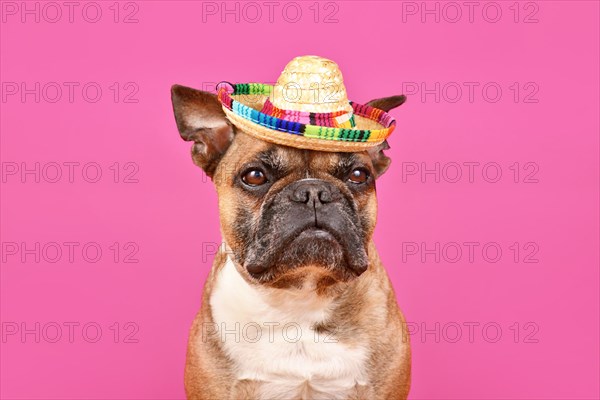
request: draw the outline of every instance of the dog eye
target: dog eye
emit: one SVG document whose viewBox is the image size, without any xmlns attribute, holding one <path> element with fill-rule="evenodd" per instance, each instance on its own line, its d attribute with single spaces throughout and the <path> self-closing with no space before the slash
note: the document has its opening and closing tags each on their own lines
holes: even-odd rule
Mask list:
<svg viewBox="0 0 600 400">
<path fill-rule="evenodd" d="M 250 186 L 258 186 L 263 184 L 267 182 L 267 179 L 264 172 L 259 169 L 250 169 L 244 173 L 242 177 L 242 181 L 246 184 Z"/>
<path fill-rule="evenodd" d="M 365 183 L 368 179 L 369 177 L 369 173 L 366 169 L 362 168 L 355 168 L 351 173 L 348 179 L 351 182 L 357 184 Z"/>
</svg>

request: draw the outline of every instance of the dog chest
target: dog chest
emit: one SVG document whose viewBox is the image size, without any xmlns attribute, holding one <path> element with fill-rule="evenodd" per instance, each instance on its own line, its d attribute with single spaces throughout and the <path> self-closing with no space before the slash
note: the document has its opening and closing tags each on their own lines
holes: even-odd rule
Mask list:
<svg viewBox="0 0 600 400">
<path fill-rule="evenodd" d="M 319 334 L 311 328 L 314 324 L 327 318 L 331 302 L 327 299 L 320 298 L 311 291 L 294 293 L 290 292 L 276 298 L 267 290 L 248 284 L 238 272 L 232 261 L 228 259 L 218 276 L 210 298 L 211 308 L 215 324 L 210 332 L 218 336 L 224 350 L 234 362 L 238 380 L 260 381 L 260 398 L 346 398 L 354 392 L 357 385 L 367 385 L 365 365 L 368 356 L 366 347 L 351 345 L 338 341 L 335 334 Z"/>
</svg>

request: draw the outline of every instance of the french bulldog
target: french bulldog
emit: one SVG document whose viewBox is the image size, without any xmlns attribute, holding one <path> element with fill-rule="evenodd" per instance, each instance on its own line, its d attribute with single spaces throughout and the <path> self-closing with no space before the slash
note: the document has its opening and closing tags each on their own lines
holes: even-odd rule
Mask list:
<svg viewBox="0 0 600 400">
<path fill-rule="evenodd" d="M 299 149 L 270 143 L 249 135 L 229 122 L 215 94 L 174 84 L 171 95 L 177 127 L 182 138 L 193 143 L 192 159 L 216 185 L 223 243 L 205 283 L 201 306 L 190 332 L 185 371 L 185 388 L 188 399 L 406 399 L 409 391 L 411 370 L 410 349 L 405 319 L 397 304 L 394 291 L 372 240 L 377 215 L 376 180 L 389 168 L 390 160 L 383 152 L 389 148 L 387 142 L 361 152 L 333 152 Z M 403 104 L 404 95 L 371 100 L 368 105 L 387 111 Z"/>
</svg>

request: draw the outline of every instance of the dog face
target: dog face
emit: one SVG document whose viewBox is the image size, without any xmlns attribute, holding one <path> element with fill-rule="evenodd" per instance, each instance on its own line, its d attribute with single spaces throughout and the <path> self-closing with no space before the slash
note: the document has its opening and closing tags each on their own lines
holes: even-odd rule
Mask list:
<svg viewBox="0 0 600 400">
<path fill-rule="evenodd" d="M 390 159 L 382 152 L 389 147 L 386 142 L 375 148 L 353 153 L 313 151 L 272 144 L 250 136 L 229 123 L 215 95 L 176 85 L 172 89 L 172 101 L 179 131 L 183 139 L 194 142 L 191 158 L 213 179 L 218 193 L 222 233 L 225 241 L 229 246 L 239 271 L 247 280 L 278 288 L 302 287 L 310 276 L 318 289 L 353 280 L 366 271 L 369 265 L 367 249 L 376 221 L 377 208 L 375 181 L 389 167 Z M 370 101 L 369 105 L 388 111 L 404 102 L 404 95 Z"/>
</svg>

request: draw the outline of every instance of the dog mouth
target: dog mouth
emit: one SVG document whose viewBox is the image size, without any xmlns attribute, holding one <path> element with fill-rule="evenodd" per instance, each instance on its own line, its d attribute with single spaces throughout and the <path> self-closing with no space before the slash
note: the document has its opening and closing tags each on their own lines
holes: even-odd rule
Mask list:
<svg viewBox="0 0 600 400">
<path fill-rule="evenodd" d="M 294 240 L 310 239 L 321 240 L 329 240 L 338 242 L 338 241 L 333 233 L 327 229 L 322 228 L 318 227 L 310 227 L 300 232 L 300 233 Z"/>
<path fill-rule="evenodd" d="M 259 254 L 254 253 L 243 263 L 245 268 L 254 279 L 263 282 L 271 281 L 276 279 L 290 271 L 307 266 L 317 267 L 328 271 L 342 281 L 346 281 L 363 273 L 367 268 L 366 253 L 364 247 L 358 248 L 349 248 L 348 244 L 340 233 L 328 227 L 311 225 L 295 229 L 279 239 L 278 245 L 267 254 Z"/>
<path fill-rule="evenodd" d="M 312 225 L 310 226 L 297 227 L 286 234 L 279 236 L 277 246 L 269 251 L 265 251 L 261 254 L 257 251 L 247 258 L 244 266 L 254 278 L 263 280 L 266 279 L 265 273 L 269 271 L 273 272 L 274 266 L 285 266 L 289 269 L 290 267 L 297 266 L 302 262 L 307 262 L 306 258 L 311 258 L 310 262 L 319 264 L 323 261 L 315 260 L 326 249 L 320 249 L 326 245 L 341 253 L 343 252 L 342 246 L 331 229 L 323 228 L 325 227 Z"/>
</svg>

